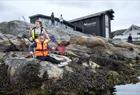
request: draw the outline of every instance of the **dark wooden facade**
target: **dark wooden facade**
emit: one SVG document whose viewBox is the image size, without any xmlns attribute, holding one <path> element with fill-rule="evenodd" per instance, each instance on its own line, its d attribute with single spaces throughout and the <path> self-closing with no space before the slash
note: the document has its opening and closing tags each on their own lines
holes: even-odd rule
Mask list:
<svg viewBox="0 0 140 95">
<path fill-rule="evenodd" d="M 79 31 L 84 33 L 89 34 L 100 36 L 108 38 L 111 37 L 111 20 L 113 20 L 114 14 L 113 16 L 114 11 L 111 9 L 109 10 L 108 10 L 101 12 L 93 14 L 79 18 L 68 21 L 63 20 L 65 21 L 62 23 L 67 27 L 69 27 L 74 30 Z M 43 21 L 45 20 L 47 21 L 43 23 L 45 23 L 49 22 L 51 19 L 51 17 L 49 16 L 44 15 L 40 14 L 38 14 L 30 17 L 30 21 L 31 23 L 35 23 L 35 21 L 39 19 L 43 19 Z M 59 19 L 55 17 L 55 21 L 58 22 L 59 22 Z"/>
<path fill-rule="evenodd" d="M 83 33 L 96 35 L 108 38 L 110 37 L 111 29 L 111 19 L 112 21 L 114 16 L 113 15 L 114 11 L 112 9 L 110 10 L 109 10 L 101 12 L 94 14 L 79 18 L 72 20 L 68 21 L 74 25 L 74 26 L 79 27 L 81 28 Z"/>
</svg>

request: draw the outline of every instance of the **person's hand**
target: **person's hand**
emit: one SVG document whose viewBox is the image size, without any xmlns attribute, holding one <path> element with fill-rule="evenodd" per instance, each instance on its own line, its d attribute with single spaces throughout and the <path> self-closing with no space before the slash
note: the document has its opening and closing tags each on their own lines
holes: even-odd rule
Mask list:
<svg viewBox="0 0 140 95">
<path fill-rule="evenodd" d="M 30 54 L 33 55 L 33 52 L 31 50 Z"/>
<path fill-rule="evenodd" d="M 33 39 L 32 36 L 31 38 L 30 36 L 29 41 L 31 41 L 32 43 Z"/>
<path fill-rule="evenodd" d="M 52 46 L 52 50 L 55 50 L 57 48 L 53 47 Z"/>
<path fill-rule="evenodd" d="M 32 31 L 32 26 L 29 26 L 29 30 Z"/>
</svg>

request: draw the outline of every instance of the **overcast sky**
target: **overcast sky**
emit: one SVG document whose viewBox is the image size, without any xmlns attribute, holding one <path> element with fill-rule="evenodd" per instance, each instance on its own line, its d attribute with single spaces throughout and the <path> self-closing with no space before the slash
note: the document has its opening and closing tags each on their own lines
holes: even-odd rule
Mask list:
<svg viewBox="0 0 140 95">
<path fill-rule="evenodd" d="M 115 12 L 114 16 L 115 16 L 113 21 L 112 22 L 112 30 L 127 28 L 131 25 L 134 24 L 140 26 L 140 1 L 138 0 L 0 0 L 0 22 L 4 21 L 17 20 L 23 20 L 22 16 L 24 16 L 27 22 L 28 21 L 29 23 L 29 19 L 28 17 L 32 15 L 38 14 L 51 15 L 51 12 L 55 12 L 54 13 L 56 17 L 60 17 L 60 14 L 63 14 L 63 18 L 66 20 L 70 20 L 76 18 L 84 16 L 98 12 L 110 9 L 113 9 Z"/>
</svg>

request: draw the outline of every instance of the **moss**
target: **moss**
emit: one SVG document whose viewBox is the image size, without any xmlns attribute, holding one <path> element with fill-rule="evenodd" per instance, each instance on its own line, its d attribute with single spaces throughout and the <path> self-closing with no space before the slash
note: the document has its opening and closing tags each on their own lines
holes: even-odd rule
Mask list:
<svg viewBox="0 0 140 95">
<path fill-rule="evenodd" d="M 99 69 L 98 73 L 93 72 L 93 70 L 91 68 L 82 66 L 82 65 L 75 64 L 71 64 L 71 66 L 70 66 L 73 70 L 73 72 L 65 71 L 64 76 L 63 74 L 63 79 L 61 79 L 57 81 L 46 87 L 46 90 L 47 88 L 49 94 L 52 95 L 70 95 L 70 94 L 74 95 L 94 95 L 95 92 L 96 94 L 96 91 L 103 89 L 107 89 L 108 86 L 106 80 L 104 76 L 106 75 L 101 71 Z M 49 82 L 46 82 L 46 86 L 47 84 Z M 67 93 L 71 93 L 69 94 Z"/>
<path fill-rule="evenodd" d="M 3 95 L 9 91 L 10 91 L 10 80 L 7 70 L 8 70 L 8 66 L 4 64 L 0 64 L 0 95 Z"/>
<path fill-rule="evenodd" d="M 120 83 L 120 77 L 119 73 L 118 73 L 115 71 L 109 71 L 106 76 L 108 84 L 111 86 L 115 86 L 115 85 Z"/>
<path fill-rule="evenodd" d="M 17 89 L 22 93 L 23 93 L 29 90 L 29 91 L 33 89 L 37 89 L 41 87 L 42 83 L 42 80 L 38 77 L 39 71 L 39 64 L 31 63 L 29 63 L 23 67 L 20 72 L 17 81 L 18 79 L 16 86 L 17 84 Z"/>
</svg>

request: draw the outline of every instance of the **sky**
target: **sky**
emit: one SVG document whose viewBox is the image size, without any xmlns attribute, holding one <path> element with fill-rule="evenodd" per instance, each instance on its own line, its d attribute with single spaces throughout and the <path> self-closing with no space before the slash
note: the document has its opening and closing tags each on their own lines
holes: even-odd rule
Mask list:
<svg viewBox="0 0 140 95">
<path fill-rule="evenodd" d="M 133 24 L 140 26 L 140 0 L 0 0 L 0 22 L 6 21 L 17 20 L 24 20 L 23 17 L 23 15 L 25 19 L 28 23 L 29 21 L 29 16 L 31 16 L 37 14 L 42 14 L 50 16 L 53 11 L 55 16 L 56 17 L 60 18 L 60 14 L 62 14 L 64 19 L 68 21 L 73 19 L 88 15 L 103 11 L 110 9 L 113 9 L 115 13 L 114 14 L 114 20 L 111 21 L 111 27 L 112 31 L 116 30 L 123 29 L 130 27 Z"/>
</svg>

